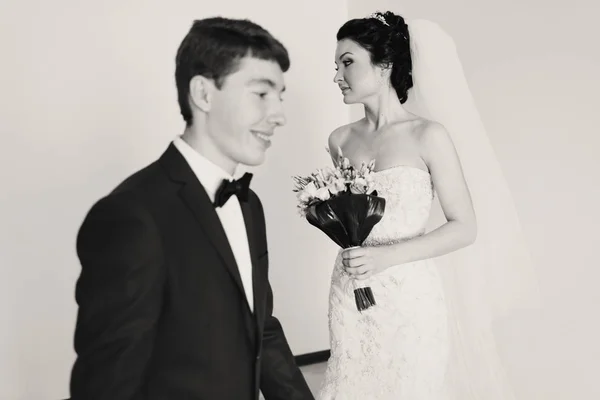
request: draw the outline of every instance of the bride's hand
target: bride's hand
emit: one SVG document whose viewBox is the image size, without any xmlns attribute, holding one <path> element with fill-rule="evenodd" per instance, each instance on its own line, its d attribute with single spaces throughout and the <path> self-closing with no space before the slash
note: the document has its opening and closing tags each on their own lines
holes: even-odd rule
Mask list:
<svg viewBox="0 0 600 400">
<path fill-rule="evenodd" d="M 345 249 L 342 253 L 342 263 L 346 272 L 351 276 L 357 279 L 362 280 L 381 272 L 391 266 L 388 260 L 386 247 L 357 247 L 349 249 Z"/>
</svg>

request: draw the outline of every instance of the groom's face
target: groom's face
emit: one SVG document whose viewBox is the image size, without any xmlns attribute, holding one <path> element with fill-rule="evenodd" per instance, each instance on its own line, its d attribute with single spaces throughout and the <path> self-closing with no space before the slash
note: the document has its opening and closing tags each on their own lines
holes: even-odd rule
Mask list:
<svg viewBox="0 0 600 400">
<path fill-rule="evenodd" d="M 249 57 L 245 57 L 240 60 L 238 69 L 226 77 L 221 88 L 212 91 L 211 107 L 207 117 L 207 121 L 212 139 L 224 156 L 234 163 L 255 166 L 264 162 L 266 150 L 270 147 L 272 138 L 276 128 L 285 124 L 282 95 L 285 90 L 283 73 L 280 67 L 276 62 Z"/>
</svg>

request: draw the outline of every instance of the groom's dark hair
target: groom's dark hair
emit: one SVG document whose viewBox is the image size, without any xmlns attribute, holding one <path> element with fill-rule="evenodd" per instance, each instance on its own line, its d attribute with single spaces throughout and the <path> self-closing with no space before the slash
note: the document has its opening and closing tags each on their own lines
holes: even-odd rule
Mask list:
<svg viewBox="0 0 600 400">
<path fill-rule="evenodd" d="M 201 75 L 214 81 L 217 88 L 221 88 L 227 76 L 237 70 L 241 58 L 248 56 L 260 59 L 274 61 L 278 63 L 284 73 L 290 68 L 289 56 L 285 47 L 266 30 L 259 25 L 248 20 L 232 19 L 215 17 L 199 20 L 195 20 L 190 30 L 180 45 L 176 57 L 176 64 L 175 77 L 178 94 L 178 100 L 181 113 L 188 126 L 192 124 L 192 113 L 189 101 L 189 86 L 191 79 L 195 76 Z"/>
</svg>

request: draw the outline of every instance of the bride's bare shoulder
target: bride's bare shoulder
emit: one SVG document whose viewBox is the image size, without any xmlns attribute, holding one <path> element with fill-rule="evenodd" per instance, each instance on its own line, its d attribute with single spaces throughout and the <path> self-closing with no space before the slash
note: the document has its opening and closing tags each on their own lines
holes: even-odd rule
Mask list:
<svg viewBox="0 0 600 400">
<path fill-rule="evenodd" d="M 354 130 L 362 123 L 362 119 L 354 122 L 341 126 L 337 128 L 329 135 L 328 142 L 329 148 L 333 155 L 337 155 L 337 150 L 343 146 L 353 130 Z"/>
<path fill-rule="evenodd" d="M 430 141 L 438 141 L 442 138 L 448 137 L 448 133 L 445 127 L 441 124 L 435 121 L 423 119 L 419 124 L 414 131 L 414 133 L 417 137 L 421 143 L 426 143 Z"/>
<path fill-rule="evenodd" d="M 422 155 L 425 160 L 439 159 L 456 152 L 455 147 L 451 137 L 445 126 L 435 121 L 425 120 L 418 130 L 415 131 Z"/>
</svg>

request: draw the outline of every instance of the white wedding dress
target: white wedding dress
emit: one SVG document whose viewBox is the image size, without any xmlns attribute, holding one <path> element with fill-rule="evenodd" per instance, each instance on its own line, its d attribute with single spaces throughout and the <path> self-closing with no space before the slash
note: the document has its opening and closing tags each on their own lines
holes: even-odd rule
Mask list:
<svg viewBox="0 0 600 400">
<path fill-rule="evenodd" d="M 510 400 L 516 398 L 502 364 L 492 327 L 494 322 L 519 309 L 540 308 L 541 302 L 534 266 L 529 255 L 511 194 L 472 97 L 453 39 L 434 22 L 414 19 L 409 25 L 414 86 L 409 93 L 407 105 L 414 114 L 441 123 L 449 132 L 458 153 L 477 217 L 478 232 L 475 244 L 439 257 L 395 266 L 358 283 L 371 287 L 377 304 L 361 313 L 355 306 L 353 282 L 343 269 L 339 255 L 333 270 L 329 300 L 330 356 L 323 385 L 318 395 L 319 400 Z M 414 167 L 397 166 L 374 173 L 375 189 L 387 200 L 384 214 L 363 245 L 372 246 L 395 243 L 422 235 L 445 222 L 429 173 Z"/>
<path fill-rule="evenodd" d="M 446 400 L 449 396 L 443 391 L 449 351 L 448 316 L 442 281 L 433 260 L 425 260 L 394 266 L 364 281 L 358 281 L 361 286 L 371 286 L 376 302 L 375 306 L 361 312 L 356 309 L 353 282 L 343 268 L 339 254 L 332 275 L 329 303 L 329 320 L 331 356 L 328 362 L 323 385 L 317 397 L 321 400 Z M 388 245 L 424 234 L 429 218 L 434 196 L 431 177 L 426 171 L 410 166 L 397 166 L 374 173 L 375 190 L 387 201 L 383 218 L 374 228 L 363 246 Z"/>
</svg>

